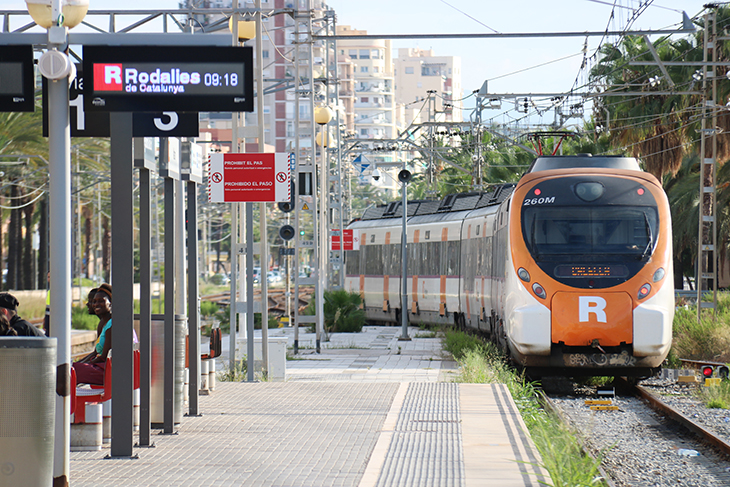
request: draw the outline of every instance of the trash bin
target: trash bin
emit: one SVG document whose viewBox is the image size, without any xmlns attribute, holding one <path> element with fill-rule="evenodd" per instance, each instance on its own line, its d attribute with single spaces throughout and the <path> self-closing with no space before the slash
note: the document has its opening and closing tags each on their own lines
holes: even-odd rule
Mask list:
<svg viewBox="0 0 730 487">
<path fill-rule="evenodd" d="M 19 486 L 47 486 L 52 484 L 53 474 L 55 423 L 57 351 L 57 338 L 0 337 L 0 422 L 0 487 Z"/>
<path fill-rule="evenodd" d="M 165 339 L 164 314 L 153 314 L 151 318 L 151 380 L 150 403 L 150 416 L 151 428 L 160 429 L 164 426 L 164 349 Z M 185 337 L 187 333 L 187 317 L 183 315 L 175 315 L 175 352 L 174 361 L 175 365 L 174 382 L 174 408 L 173 421 L 176 425 L 181 423 L 184 409 L 183 400 L 183 393 L 185 378 Z M 135 315 L 135 329 L 139 330 L 139 315 Z"/>
</svg>

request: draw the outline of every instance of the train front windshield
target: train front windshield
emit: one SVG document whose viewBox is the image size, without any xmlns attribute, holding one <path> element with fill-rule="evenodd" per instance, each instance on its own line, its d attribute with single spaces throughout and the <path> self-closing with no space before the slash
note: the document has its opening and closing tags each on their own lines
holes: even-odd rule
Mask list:
<svg viewBox="0 0 730 487">
<path fill-rule="evenodd" d="M 564 261 L 568 255 L 571 261 L 592 262 L 640 261 L 648 258 L 656 243 L 658 232 L 658 220 L 656 208 L 650 207 L 588 206 L 547 207 L 523 207 L 523 233 L 528 249 L 536 261 Z"/>
</svg>

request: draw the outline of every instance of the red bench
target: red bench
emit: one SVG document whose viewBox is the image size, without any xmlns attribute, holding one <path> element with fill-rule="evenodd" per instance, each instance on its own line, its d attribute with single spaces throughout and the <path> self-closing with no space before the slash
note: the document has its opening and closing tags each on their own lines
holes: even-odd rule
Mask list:
<svg viewBox="0 0 730 487">
<path fill-rule="evenodd" d="M 220 328 L 211 329 L 210 342 L 210 351 L 206 354 L 201 354 L 201 360 L 204 360 L 220 356 L 222 352 L 222 334 Z M 186 335 L 185 362 L 185 367 L 189 369 L 189 335 Z"/>
<path fill-rule="evenodd" d="M 111 389 L 112 377 L 112 371 L 111 358 L 109 357 L 106 362 L 103 386 L 95 385 L 90 385 L 91 389 L 82 388 L 76 388 L 76 374 L 72 367 L 71 380 L 71 413 L 74 414 L 74 423 L 85 423 L 85 404 L 90 403 L 102 403 L 110 399 L 112 395 Z M 134 349 L 133 356 L 133 364 L 134 368 L 133 385 L 134 389 L 140 388 L 140 352 Z"/>
</svg>

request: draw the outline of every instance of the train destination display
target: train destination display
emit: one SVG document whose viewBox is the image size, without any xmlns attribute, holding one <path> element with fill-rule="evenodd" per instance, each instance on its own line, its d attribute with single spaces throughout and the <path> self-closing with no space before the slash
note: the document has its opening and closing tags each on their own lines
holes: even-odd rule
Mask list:
<svg viewBox="0 0 730 487">
<path fill-rule="evenodd" d="M 33 49 L 31 45 L 11 46 L 4 46 L 0 51 L 0 111 L 7 112 L 34 112 L 34 92 L 35 86 L 33 72 Z"/>
<path fill-rule="evenodd" d="M 84 87 L 84 103 L 87 111 L 178 111 L 253 111 L 253 84 L 252 51 L 250 47 L 205 47 L 197 46 L 149 47 L 85 46 L 84 51 L 84 71 L 91 74 Z"/>
<path fill-rule="evenodd" d="M 628 268 L 623 265 L 560 265 L 556 267 L 555 272 L 556 277 L 570 278 L 573 277 L 577 278 L 582 277 L 606 277 L 619 278 L 628 276 Z"/>
<path fill-rule="evenodd" d="M 94 92 L 99 93 L 124 91 L 128 93 L 146 93 L 150 94 L 167 93 L 173 95 L 184 94 L 199 94 L 203 95 L 211 93 L 236 94 L 240 91 L 239 85 L 243 82 L 243 66 L 232 63 L 194 63 L 186 65 L 186 70 L 181 70 L 172 63 L 150 64 L 151 63 L 129 64 L 116 63 L 112 64 L 94 64 Z"/>
</svg>

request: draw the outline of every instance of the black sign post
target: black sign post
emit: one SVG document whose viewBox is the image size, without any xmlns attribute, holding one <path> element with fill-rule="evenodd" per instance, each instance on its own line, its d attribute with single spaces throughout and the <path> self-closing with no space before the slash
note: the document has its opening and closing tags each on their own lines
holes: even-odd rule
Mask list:
<svg viewBox="0 0 730 487">
<path fill-rule="evenodd" d="M 84 45 L 83 50 L 83 108 L 85 114 L 111 112 L 112 166 L 112 201 L 124 201 L 124 208 L 119 208 L 113 216 L 114 220 L 124 222 L 114 230 L 124 234 L 133 235 L 132 206 L 128 199 L 133 192 L 133 181 L 128 175 L 120 176 L 119 171 L 129 171 L 132 167 L 132 112 L 185 112 L 214 111 L 232 112 L 253 111 L 253 56 L 251 47 L 215 46 L 96 46 Z M 163 432 L 174 433 L 175 400 L 174 389 L 175 354 L 174 271 L 166 274 L 166 300 L 164 332 L 164 383 Z M 112 436 L 126 439 L 129 432 L 125 421 L 114 421 L 118 416 L 131 417 L 130 386 L 126 361 L 132 352 L 131 335 L 121 337 L 123 363 L 113 371 L 113 397 L 115 414 L 112 418 Z M 120 252 L 118 258 L 112 258 L 113 286 L 120 290 L 122 307 L 131 301 L 133 282 L 129 257 Z M 178 249 L 173 241 L 167 243 L 167 238 L 174 238 L 174 204 L 165 204 L 166 250 L 165 261 L 172 263 Z M 171 199 L 173 188 L 171 179 L 166 185 L 166 200 Z M 130 305 L 121 322 L 132 322 Z M 112 256 L 120 242 L 112 242 Z M 125 240 L 121 245 L 133 245 Z M 112 456 L 116 455 L 112 441 Z M 145 369 L 140 374 L 149 374 Z"/>
</svg>

